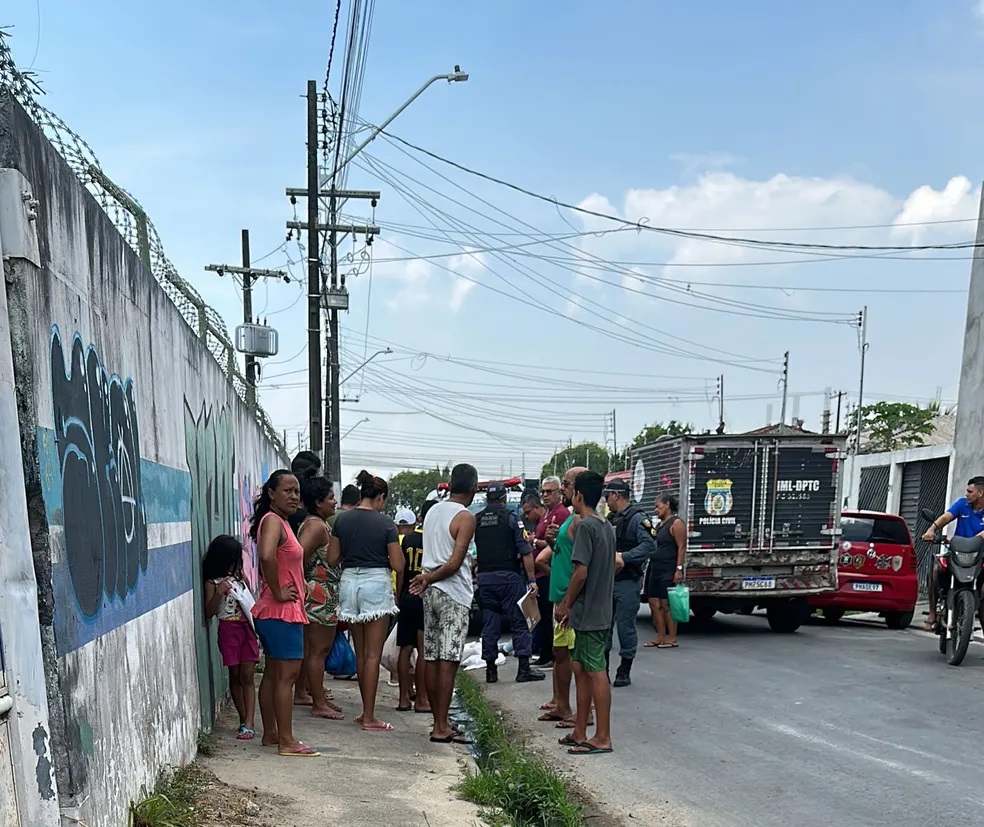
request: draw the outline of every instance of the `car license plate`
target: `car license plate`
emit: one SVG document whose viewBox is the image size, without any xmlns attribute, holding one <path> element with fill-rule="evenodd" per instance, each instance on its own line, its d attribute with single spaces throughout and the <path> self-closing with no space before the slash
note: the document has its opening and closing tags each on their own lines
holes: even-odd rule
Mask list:
<svg viewBox="0 0 984 827">
<path fill-rule="evenodd" d="M 756 577 L 752 578 L 744 578 L 742 582 L 742 590 L 765 590 L 774 589 L 776 585 L 776 579 L 773 577 Z"/>
<path fill-rule="evenodd" d="M 873 583 L 855 582 L 853 585 L 853 590 L 863 592 L 882 592 L 883 588 L 883 585 L 879 583 Z"/>
</svg>

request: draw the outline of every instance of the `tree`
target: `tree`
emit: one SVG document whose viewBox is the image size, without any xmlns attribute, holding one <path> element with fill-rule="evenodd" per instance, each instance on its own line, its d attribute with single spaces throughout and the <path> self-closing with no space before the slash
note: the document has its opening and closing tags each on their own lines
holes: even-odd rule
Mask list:
<svg viewBox="0 0 984 827">
<path fill-rule="evenodd" d="M 640 447 L 654 442 L 662 436 L 679 436 L 693 433 L 696 427 L 692 424 L 679 422 L 675 420 L 671 420 L 665 424 L 661 423 L 655 423 L 645 426 L 636 436 L 629 447 L 633 448 Z"/>
<path fill-rule="evenodd" d="M 387 511 L 392 516 L 398 507 L 406 507 L 418 512 L 428 494 L 438 487 L 439 482 L 445 482 L 449 479 L 451 470 L 448 466 L 442 469 L 436 467 L 432 470 L 422 471 L 405 470 L 395 474 L 388 480 L 389 488 L 389 495 L 387 499 Z"/>
<path fill-rule="evenodd" d="M 606 475 L 611 467 L 611 458 L 607 449 L 592 440 L 558 450 L 547 462 L 541 470 L 541 478 L 554 475 L 561 476 L 572 467 L 582 466 Z"/>
<path fill-rule="evenodd" d="M 926 437 L 931 435 L 934 430 L 933 420 L 939 413 L 939 404 L 934 404 L 924 407 L 908 403 L 881 401 L 861 408 L 861 432 L 862 442 L 861 449 L 863 453 L 890 451 L 922 445 Z M 857 413 L 851 417 L 849 428 L 849 440 L 853 443 L 857 430 Z"/>
</svg>

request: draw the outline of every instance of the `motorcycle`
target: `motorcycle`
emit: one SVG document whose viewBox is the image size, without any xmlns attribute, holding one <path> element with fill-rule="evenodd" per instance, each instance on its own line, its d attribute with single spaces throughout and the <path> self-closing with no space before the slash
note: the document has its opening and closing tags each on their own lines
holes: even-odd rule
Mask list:
<svg viewBox="0 0 984 827">
<path fill-rule="evenodd" d="M 939 635 L 939 648 L 949 665 L 958 666 L 963 661 L 971 640 L 975 621 L 980 605 L 982 567 L 984 567 L 984 538 L 977 536 L 971 538 L 955 537 L 948 539 L 938 532 L 934 543 L 941 546 L 940 551 L 935 555 L 939 563 L 935 632 Z M 927 521 L 932 522 L 936 516 L 924 508 L 920 513 Z"/>
</svg>

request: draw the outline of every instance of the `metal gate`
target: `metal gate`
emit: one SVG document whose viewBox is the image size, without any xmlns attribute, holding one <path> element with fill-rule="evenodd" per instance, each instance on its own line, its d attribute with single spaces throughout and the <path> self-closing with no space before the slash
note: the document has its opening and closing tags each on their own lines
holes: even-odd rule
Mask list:
<svg viewBox="0 0 984 827">
<path fill-rule="evenodd" d="M 860 473 L 858 500 L 858 509 L 882 512 L 886 511 L 887 507 L 888 492 L 890 475 L 890 466 L 873 466 L 861 468 Z"/>
<path fill-rule="evenodd" d="M 16 827 L 20 824 L 14 786 L 12 759 L 11 761 L 8 718 L 12 708 L 12 700 L 8 692 L 4 665 L 2 636 L 0 639 L 0 827 Z"/>
<path fill-rule="evenodd" d="M 946 498 L 949 479 L 949 459 L 944 457 L 936 459 L 907 463 L 903 466 L 900 496 L 899 514 L 905 519 L 913 536 L 919 565 L 920 590 L 925 592 L 932 567 L 932 556 L 935 548 L 920 539 L 922 532 L 926 527 L 918 514 L 923 507 L 938 516 L 947 508 Z"/>
</svg>

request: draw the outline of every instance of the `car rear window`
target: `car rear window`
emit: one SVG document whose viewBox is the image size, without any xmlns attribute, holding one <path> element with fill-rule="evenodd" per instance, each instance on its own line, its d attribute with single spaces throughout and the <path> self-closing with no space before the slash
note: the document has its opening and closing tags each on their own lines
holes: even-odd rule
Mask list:
<svg viewBox="0 0 984 827">
<path fill-rule="evenodd" d="M 875 542 L 908 545 L 910 540 L 907 528 L 904 521 L 894 519 L 845 516 L 842 519 L 842 540 L 853 542 Z"/>
</svg>

